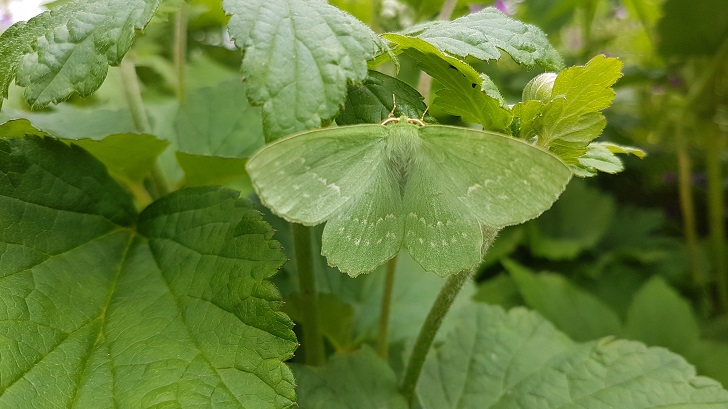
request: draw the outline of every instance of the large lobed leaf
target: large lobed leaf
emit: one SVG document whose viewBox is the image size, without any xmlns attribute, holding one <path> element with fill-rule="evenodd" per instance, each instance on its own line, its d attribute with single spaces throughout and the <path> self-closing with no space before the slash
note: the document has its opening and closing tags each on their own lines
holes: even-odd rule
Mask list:
<svg viewBox="0 0 728 409">
<path fill-rule="evenodd" d="M 276 408 L 290 407 L 294 402 L 293 377 L 284 362 L 297 346 L 289 318 L 279 311 L 281 295 L 267 280 L 285 260 L 269 226 L 262 222 L 258 213 L 232 191 L 216 188 L 185 189 L 162 198 L 137 215 L 129 195 L 110 178 L 99 161 L 81 149 L 45 137 L 0 139 L 0 278 L 0 357 L 0 407 L 46 408 L 61 407 L 93 408 L 173 406 L 177 407 Z"/>
<path fill-rule="evenodd" d="M 405 409 L 409 406 L 403 396 L 398 393 L 397 382 L 394 372 L 369 347 L 352 354 L 334 357 L 325 368 L 312 368 L 299 365 L 292 366 L 299 383 L 299 406 L 304 409 L 357 409 L 372 408 Z"/>
<path fill-rule="evenodd" d="M 48 11 L 24 23 L 18 23 L 5 32 L 0 38 L 0 61 L 5 68 L 0 69 L 0 88 L 6 97 L 8 88 L 14 77 L 19 85 L 26 87 L 25 98 L 34 107 L 41 107 L 64 100 L 74 94 L 89 95 L 99 88 L 106 76 L 109 65 L 118 65 L 134 41 L 135 31 L 144 28 L 153 15 L 161 0 L 78 0 L 63 4 L 52 11 Z"/>
<path fill-rule="evenodd" d="M 668 407 L 717 409 L 728 406 L 728 392 L 713 380 L 695 375 L 695 369 L 679 356 L 661 348 L 648 348 L 637 342 L 606 339 L 580 344 L 572 342 L 537 314 L 519 308 L 506 312 L 498 307 L 479 305 L 458 312 L 453 330 L 441 344 L 433 349 L 428 357 L 417 390 L 423 408 L 563 409 L 578 408 L 603 409 L 654 409 Z"/>
<path fill-rule="evenodd" d="M 367 75 L 367 60 L 381 52 L 384 46 L 378 36 L 358 20 L 321 0 L 223 0 L 223 8 L 231 16 L 228 29 L 237 47 L 243 50 L 242 75 L 249 85 L 248 97 L 253 104 L 262 105 L 266 140 L 274 140 L 292 133 L 321 126 L 321 121 L 335 117 L 346 95 L 347 81 L 362 81 Z"/>
</svg>

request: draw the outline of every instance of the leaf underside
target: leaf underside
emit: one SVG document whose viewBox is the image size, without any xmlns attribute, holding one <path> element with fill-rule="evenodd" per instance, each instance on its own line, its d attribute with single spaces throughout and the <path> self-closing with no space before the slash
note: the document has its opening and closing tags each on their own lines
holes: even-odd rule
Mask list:
<svg viewBox="0 0 728 409">
<path fill-rule="evenodd" d="M 367 76 L 367 60 L 381 52 L 385 47 L 377 35 L 358 20 L 321 0 L 223 0 L 223 7 L 231 17 L 227 27 L 237 47 L 243 50 L 242 75 L 249 85 L 248 98 L 253 104 L 262 106 L 266 140 L 271 141 L 292 133 L 320 126 L 322 120 L 333 118 L 337 113 L 346 96 L 347 81 L 360 82 Z M 280 63 L 280 58 L 285 58 L 287 63 Z"/>
<path fill-rule="evenodd" d="M 0 39 L 0 61 L 5 68 L 0 69 L 0 87 L 5 97 L 13 79 L 21 86 L 26 87 L 24 96 L 32 107 L 38 108 L 67 99 L 74 94 L 86 96 L 97 90 L 106 77 L 109 65 L 118 65 L 133 43 L 137 30 L 144 29 L 162 0 L 88 0 L 70 2 L 37 16 L 25 23 L 18 23 L 5 32 Z"/>
</svg>

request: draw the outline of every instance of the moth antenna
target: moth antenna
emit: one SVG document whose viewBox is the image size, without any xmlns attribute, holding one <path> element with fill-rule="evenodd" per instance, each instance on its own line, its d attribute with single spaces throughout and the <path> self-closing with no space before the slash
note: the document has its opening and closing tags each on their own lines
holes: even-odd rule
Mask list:
<svg viewBox="0 0 728 409">
<path fill-rule="evenodd" d="M 396 97 L 394 93 L 393 95 L 393 107 L 389 114 L 387 118 L 391 118 L 394 117 L 394 113 L 396 108 Z"/>
<path fill-rule="evenodd" d="M 420 122 L 421 120 L 424 124 L 424 118 L 429 109 L 429 106 L 426 106 L 426 108 L 421 117 L 420 118 Z"/>
</svg>

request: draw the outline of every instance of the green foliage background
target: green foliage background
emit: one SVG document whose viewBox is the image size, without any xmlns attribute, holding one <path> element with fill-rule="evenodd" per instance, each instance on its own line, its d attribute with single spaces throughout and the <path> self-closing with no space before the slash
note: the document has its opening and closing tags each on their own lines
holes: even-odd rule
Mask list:
<svg viewBox="0 0 728 409">
<path fill-rule="evenodd" d="M 448 315 L 425 362 L 415 408 L 535 408 L 580 407 L 649 408 L 672 404 L 696 409 L 728 406 L 728 250 L 725 237 L 725 145 L 728 123 L 728 4 L 720 0 L 539 0 L 453 3 L 452 24 L 435 21 L 444 1 L 331 1 L 275 0 L 220 0 L 53 1 L 50 13 L 6 29 L 0 41 L 0 195 L 0 407 L 271 407 L 333 408 L 412 407 L 398 390 L 408 353 L 443 282 L 403 253 L 391 267 L 395 271 L 385 359 L 376 351 L 386 267 L 352 280 L 320 257 L 321 226 L 311 230 L 319 321 L 328 363 L 318 367 L 304 365 L 313 352 L 301 345 L 310 294 L 301 293 L 294 246 L 289 224 L 257 204 L 245 167 L 248 158 L 268 141 L 318 126 L 380 122 L 391 112 L 424 119 L 429 123 L 478 126 L 537 143 L 560 157 L 581 178 L 572 182 L 556 204 L 538 219 L 502 230 Z M 546 99 L 522 101 L 523 87 L 544 71 L 560 72 Z M 436 79 L 423 87 L 421 70 Z M 642 161 L 628 144 L 649 153 Z"/>
</svg>

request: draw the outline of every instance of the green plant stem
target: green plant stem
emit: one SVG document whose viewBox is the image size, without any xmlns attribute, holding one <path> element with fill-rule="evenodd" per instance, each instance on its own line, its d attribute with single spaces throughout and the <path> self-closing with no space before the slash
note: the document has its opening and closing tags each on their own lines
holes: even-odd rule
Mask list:
<svg viewBox="0 0 728 409">
<path fill-rule="evenodd" d="M 432 78 L 424 71 L 420 73 L 417 90 L 423 96 L 425 103 L 429 103 L 429 95 L 431 87 L 432 82 Z M 437 17 L 437 19 L 443 21 L 450 20 L 458 2 L 457 0 L 445 0 Z"/>
<path fill-rule="evenodd" d="M 299 289 L 302 303 L 301 310 L 303 341 L 305 364 L 317 366 L 325 363 L 325 355 L 323 338 L 318 321 L 318 308 L 315 276 L 313 267 L 311 231 L 308 227 L 292 222 L 291 226 L 299 285 Z"/>
<path fill-rule="evenodd" d="M 120 71 L 123 84 L 124 92 L 129 110 L 135 127 L 138 132 L 151 133 L 151 126 L 145 110 L 141 93 L 141 87 L 136 72 L 135 66 L 128 54 L 122 61 L 120 65 Z"/>
<path fill-rule="evenodd" d="M 421 328 L 406 367 L 400 390 L 411 406 L 413 404 L 415 395 L 415 388 L 417 384 L 426 358 L 435 336 L 452 304 L 466 281 L 471 277 L 472 270 L 465 270 L 449 276 L 435 300 Z"/>
<path fill-rule="evenodd" d="M 120 63 L 120 72 L 123 85 L 125 98 L 135 127 L 138 132 L 145 133 L 151 133 L 151 126 L 145 110 L 141 93 L 141 89 L 134 64 L 131 60 L 128 54 Z M 149 182 L 149 187 L 150 193 L 153 198 L 158 198 L 165 195 L 170 191 L 165 178 L 158 164 L 155 164 Z"/>
<path fill-rule="evenodd" d="M 728 312 L 728 261 L 725 255 L 725 216 L 723 208 L 725 202 L 722 187 L 722 176 L 720 158 L 724 144 L 721 135 L 716 131 L 708 132 L 706 147 L 706 170 L 708 182 L 708 209 L 710 224 L 709 230 L 711 244 L 713 248 L 713 262 L 716 281 L 716 289 L 718 296 L 718 309 L 723 312 Z M 683 123 L 687 122 L 691 107 L 695 106 L 699 100 L 706 97 L 706 93 L 713 92 L 714 81 L 715 77 L 724 67 L 724 61 L 728 56 L 728 38 L 722 42 L 717 52 L 711 59 L 709 64 L 700 67 L 700 75 L 690 88 L 687 95 L 683 116 L 679 121 Z M 689 183 L 689 173 L 684 183 Z"/>
<path fill-rule="evenodd" d="M 705 283 L 705 274 L 703 270 L 697 232 L 694 199 L 693 201 L 691 178 L 691 160 L 687 148 L 684 132 L 684 122 L 680 120 L 676 127 L 675 131 L 676 143 L 676 151 L 678 162 L 678 190 L 686 244 L 691 268 L 693 285 L 704 291 Z"/>
<path fill-rule="evenodd" d="M 187 42 L 187 7 L 186 2 L 183 2 L 177 12 L 175 22 L 174 49 L 174 60 L 177 76 L 177 98 L 180 103 L 184 103 L 186 98 L 186 70 Z"/>
<path fill-rule="evenodd" d="M 709 232 L 711 244 L 718 299 L 719 312 L 728 312 L 728 260 L 726 259 L 725 216 L 724 208 L 725 204 L 722 182 L 721 158 L 724 147 L 723 139 L 715 123 L 706 125 L 711 130 L 707 132 L 706 155 L 706 165 L 708 200 Z"/>
<path fill-rule="evenodd" d="M 388 331 L 392 297 L 397 260 L 397 255 L 387 262 L 386 267 L 385 285 L 384 285 L 380 316 L 379 318 L 378 339 L 377 349 L 379 354 L 383 359 L 387 360 L 388 356 Z"/>
</svg>

